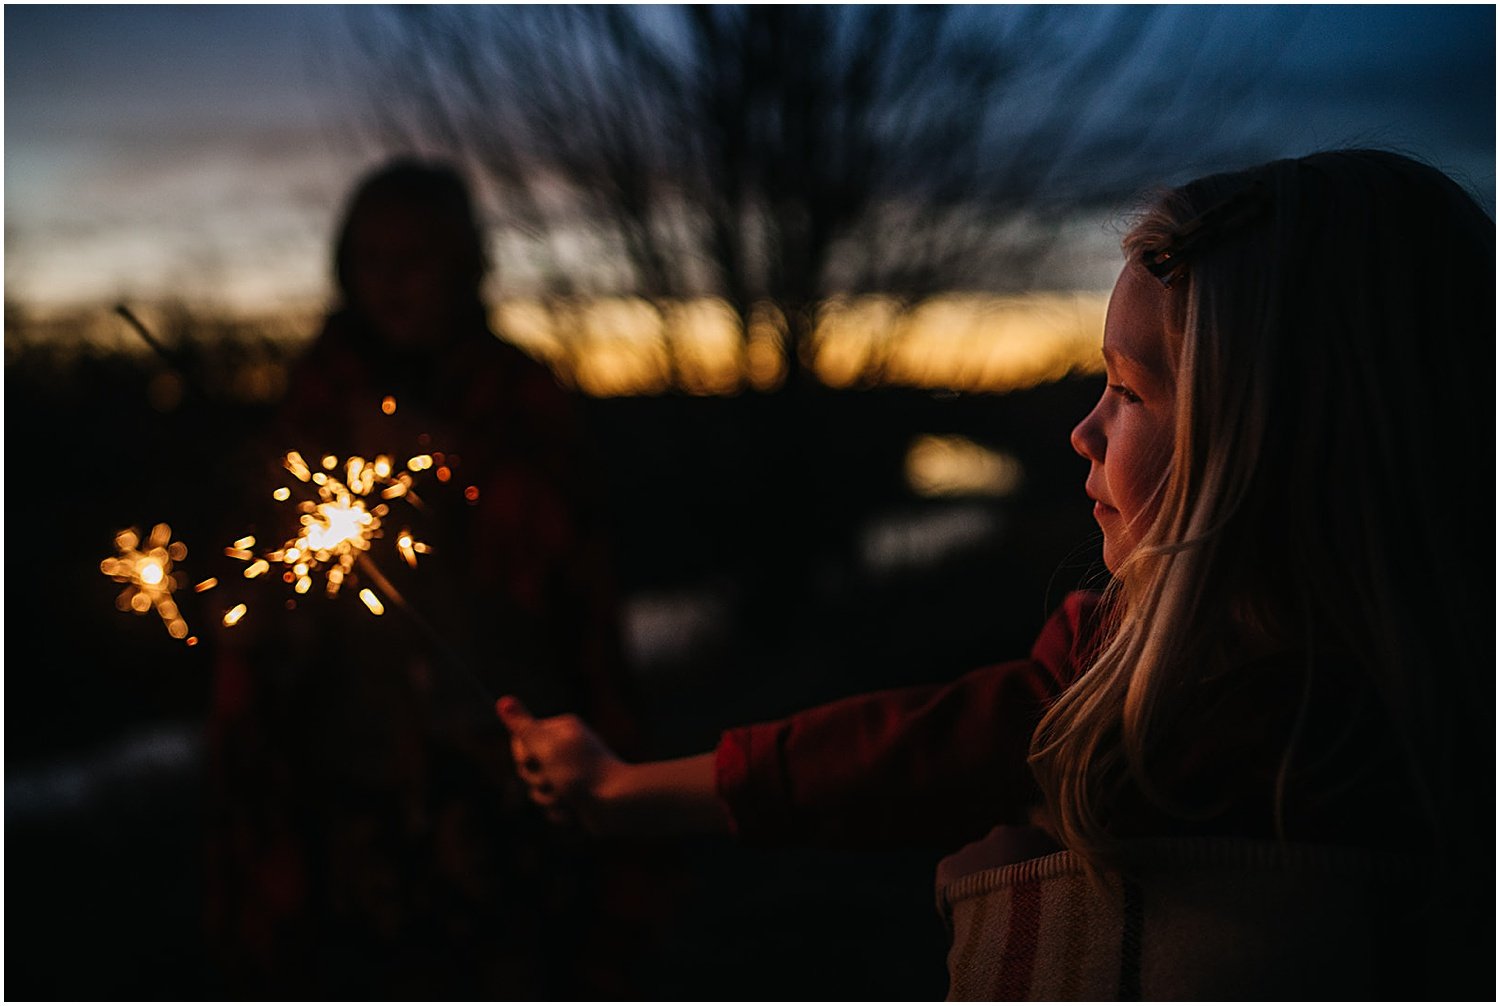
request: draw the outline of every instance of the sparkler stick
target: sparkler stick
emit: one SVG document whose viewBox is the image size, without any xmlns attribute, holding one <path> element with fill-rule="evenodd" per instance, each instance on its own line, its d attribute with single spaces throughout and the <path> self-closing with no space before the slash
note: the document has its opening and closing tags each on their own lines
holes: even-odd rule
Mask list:
<svg viewBox="0 0 1500 1006">
<path fill-rule="evenodd" d="M 463 674 L 474 687 L 487 704 L 493 703 L 496 697 L 480 676 L 474 670 L 449 644 L 444 636 L 411 605 L 407 602 L 398 589 L 384 575 L 367 555 L 361 555 L 357 561 L 358 566 L 375 584 L 411 621 L 440 655 Z"/>
</svg>

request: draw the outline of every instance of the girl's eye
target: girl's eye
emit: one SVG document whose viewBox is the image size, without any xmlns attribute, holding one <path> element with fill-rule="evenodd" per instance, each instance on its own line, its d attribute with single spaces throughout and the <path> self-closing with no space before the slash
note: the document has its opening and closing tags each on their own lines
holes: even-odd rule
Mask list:
<svg viewBox="0 0 1500 1006">
<path fill-rule="evenodd" d="M 1110 391 L 1119 396 L 1128 403 L 1139 403 L 1142 399 L 1127 387 L 1119 384 L 1111 384 L 1107 386 Z"/>
</svg>

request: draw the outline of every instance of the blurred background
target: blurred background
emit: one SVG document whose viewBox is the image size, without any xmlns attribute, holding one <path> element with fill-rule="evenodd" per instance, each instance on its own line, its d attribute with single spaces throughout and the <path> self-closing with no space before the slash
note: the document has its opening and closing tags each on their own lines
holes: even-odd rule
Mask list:
<svg viewBox="0 0 1500 1006">
<path fill-rule="evenodd" d="M 874 688 L 948 680 L 973 667 L 1021 655 L 1062 595 L 1105 575 L 1068 432 L 1099 392 L 1097 347 L 1123 223 L 1142 192 L 1213 171 L 1340 145 L 1391 147 L 1436 163 L 1494 209 L 1495 13 L 1491 6 L 1267 7 L 7 7 L 5 11 L 5 406 L 8 465 L 5 636 L 6 995 L 17 999 L 229 998 L 257 991 L 223 969 L 207 931 L 205 840 L 214 785 L 208 731 L 222 646 L 218 595 L 178 593 L 198 646 L 171 636 L 157 615 L 115 610 L 120 586 L 99 572 L 121 529 L 165 522 L 187 547 L 183 584 L 205 576 L 262 498 L 240 460 L 280 413 L 293 367 L 335 302 L 331 243 L 348 194 L 364 172 L 402 153 L 454 163 L 473 185 L 492 268 L 483 291 L 493 332 L 547 368 L 575 405 L 596 469 L 625 676 L 647 755 L 706 751 L 722 729 Z M 945 937 L 931 903 L 931 868 L 945 849 L 749 850 L 687 841 L 670 845 L 671 877 L 640 897 L 666 906 L 620 992 L 634 998 L 931 999 L 943 995 Z M 388 618 L 390 645 L 420 649 L 424 638 Z M 68 483 L 51 489 L 30 477 L 55 469 Z M 143 320 L 149 339 L 114 310 L 121 303 Z"/>
</svg>

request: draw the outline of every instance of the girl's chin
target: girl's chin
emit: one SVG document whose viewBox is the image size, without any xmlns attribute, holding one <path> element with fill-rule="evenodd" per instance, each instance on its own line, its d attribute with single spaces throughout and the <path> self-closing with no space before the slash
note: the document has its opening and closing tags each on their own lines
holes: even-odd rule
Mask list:
<svg viewBox="0 0 1500 1006">
<path fill-rule="evenodd" d="M 1104 565 L 1111 575 L 1117 575 L 1120 567 L 1129 550 L 1125 544 L 1112 539 L 1112 535 L 1105 533 L 1102 551 Z"/>
</svg>

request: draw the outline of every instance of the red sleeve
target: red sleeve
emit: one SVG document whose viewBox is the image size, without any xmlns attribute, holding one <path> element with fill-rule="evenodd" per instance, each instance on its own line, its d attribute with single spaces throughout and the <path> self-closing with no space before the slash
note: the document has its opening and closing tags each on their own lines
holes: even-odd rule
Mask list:
<svg viewBox="0 0 1500 1006">
<path fill-rule="evenodd" d="M 1098 594 L 1076 591 L 1044 625 L 1029 658 L 979 669 L 949 684 L 896 689 L 841 700 L 777 721 L 733 729 L 723 734 L 716 751 L 717 788 L 741 839 L 754 844 L 809 844 L 829 846 L 916 845 L 951 846 L 975 839 L 996 824 L 1019 820 L 1040 799 L 1025 760 L 1030 740 L 1045 705 L 1075 678 L 1096 624 Z"/>
</svg>

